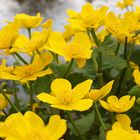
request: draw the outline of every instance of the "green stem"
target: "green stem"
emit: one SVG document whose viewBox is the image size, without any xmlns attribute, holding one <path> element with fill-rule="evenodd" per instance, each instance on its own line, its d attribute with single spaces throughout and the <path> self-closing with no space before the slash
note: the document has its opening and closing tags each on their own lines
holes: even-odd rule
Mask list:
<svg viewBox="0 0 140 140">
<path fill-rule="evenodd" d="M 92 57 L 93 56 L 92 58 L 94 66 L 94 69 L 97 74 L 98 70 L 98 65 L 95 54 L 93 53 Z"/>
<path fill-rule="evenodd" d="M 124 58 L 126 61 L 127 57 L 127 49 L 128 39 L 129 38 L 125 37 L 125 41 L 124 50 Z"/>
<path fill-rule="evenodd" d="M 8 115 L 3 109 L 2 112 L 6 115 L 4 116 L 8 116 Z"/>
<path fill-rule="evenodd" d="M 27 28 L 28 34 L 29 35 L 29 39 L 31 39 L 31 28 Z"/>
<path fill-rule="evenodd" d="M 104 40 L 102 44 L 100 45 L 104 46 L 108 39 L 110 38 L 111 34 L 111 33 L 107 35 Z"/>
<path fill-rule="evenodd" d="M 97 75 L 98 77 L 98 81 L 101 88 L 103 85 L 103 79 L 102 66 L 102 52 L 98 52 L 98 71 Z"/>
<path fill-rule="evenodd" d="M 73 58 L 70 62 L 68 67 L 66 71 L 63 76 L 63 78 L 66 78 L 71 70 L 72 66 L 74 62 L 74 60 Z"/>
<path fill-rule="evenodd" d="M 100 42 L 97 37 L 94 29 L 91 29 L 90 31 L 94 40 L 94 41 L 96 44 L 96 45 L 100 46 Z"/>
<path fill-rule="evenodd" d="M 131 46 L 129 52 L 127 56 L 127 61 L 129 62 L 131 55 L 133 51 L 135 45 L 135 41 L 134 41 Z"/>
<path fill-rule="evenodd" d="M 106 128 L 102 118 L 98 108 L 96 102 L 94 104 L 97 115 L 100 122 L 104 130 L 105 132 L 106 130 Z"/>
<path fill-rule="evenodd" d="M 82 135 L 80 131 L 77 127 L 72 117 L 70 112 L 67 112 L 67 115 L 70 121 L 74 128 L 81 138 L 82 140 L 86 140 L 86 138 Z"/>
<path fill-rule="evenodd" d="M 31 82 L 30 81 L 28 85 L 30 97 L 30 109 L 32 112 L 33 104 L 33 87 Z"/>
<path fill-rule="evenodd" d="M 15 111 L 20 112 L 20 111 L 10 100 L 5 93 L 1 90 L 0 91 L 5 98 L 8 102 L 15 110 Z"/>
<path fill-rule="evenodd" d="M 21 57 L 16 51 L 14 54 L 26 65 L 28 65 L 28 62 Z"/>
<path fill-rule="evenodd" d="M 115 56 L 117 56 L 120 48 L 120 43 L 118 42 L 117 48 L 115 54 Z"/>
</svg>

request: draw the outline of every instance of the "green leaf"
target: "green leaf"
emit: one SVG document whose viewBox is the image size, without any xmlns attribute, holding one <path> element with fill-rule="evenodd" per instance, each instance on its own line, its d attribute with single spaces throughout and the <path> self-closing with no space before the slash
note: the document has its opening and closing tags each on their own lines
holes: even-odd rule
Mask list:
<svg viewBox="0 0 140 140">
<path fill-rule="evenodd" d="M 110 69 L 113 68 L 118 70 L 125 69 L 123 68 L 127 67 L 127 62 L 123 59 L 122 58 L 111 54 L 106 52 L 101 53 L 103 54 L 102 59 L 103 60 L 102 63 L 102 70 Z"/>
<path fill-rule="evenodd" d="M 93 111 L 87 115 L 82 117 L 82 118 L 75 121 L 75 123 L 78 129 L 80 130 L 81 134 L 83 134 L 88 131 L 91 127 L 94 121 L 95 116 L 95 112 Z M 68 126 L 73 134 L 74 135 L 78 136 L 78 135 L 71 123 L 69 123 Z"/>
<path fill-rule="evenodd" d="M 50 66 L 52 70 L 54 73 L 55 77 L 63 77 L 64 74 L 68 66 L 68 64 L 57 64 L 56 62 L 52 62 L 54 63 L 50 64 Z"/>
<path fill-rule="evenodd" d="M 37 94 L 41 93 L 42 92 L 50 92 L 50 88 L 51 82 L 52 82 L 54 78 L 53 75 L 48 75 L 44 77 L 42 77 L 37 79 L 34 85 L 34 93 Z"/>
<path fill-rule="evenodd" d="M 140 96 L 140 87 L 138 86 L 133 86 L 129 92 L 129 95 L 134 96 L 136 96 L 138 99 Z"/>
</svg>

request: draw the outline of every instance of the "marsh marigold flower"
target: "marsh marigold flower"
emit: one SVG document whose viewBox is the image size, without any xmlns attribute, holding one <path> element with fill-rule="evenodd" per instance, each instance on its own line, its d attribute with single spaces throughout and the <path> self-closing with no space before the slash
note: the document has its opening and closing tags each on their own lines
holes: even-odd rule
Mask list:
<svg viewBox="0 0 140 140">
<path fill-rule="evenodd" d="M 38 27 L 42 21 L 43 19 L 40 15 L 40 13 L 39 13 L 35 16 L 31 16 L 27 14 L 21 13 L 23 14 L 16 14 L 16 16 L 14 16 L 14 22 L 20 26 L 21 27 L 27 28 L 31 28 Z"/>
<path fill-rule="evenodd" d="M 110 12 L 107 17 L 106 19 L 105 26 L 105 27 L 107 30 L 109 32 L 116 38 L 121 42 L 124 42 L 125 41 L 125 37 L 129 38 L 128 39 L 128 41 L 132 41 L 133 37 L 135 36 L 135 32 L 139 29 L 140 26 L 138 18 L 133 14 L 131 13 L 127 13 L 123 18 L 119 18 L 112 12 Z"/>
<path fill-rule="evenodd" d="M 135 100 L 135 96 L 134 95 L 131 99 L 131 96 L 127 95 L 125 96 L 124 96 L 119 99 L 115 96 L 109 96 L 107 100 L 107 102 L 106 102 L 102 100 L 100 100 L 100 103 L 103 108 L 111 112 L 115 112 L 120 113 L 128 111 L 134 104 Z"/>
<path fill-rule="evenodd" d="M 0 95 L 0 110 L 1 110 L 5 109 L 8 105 L 8 102 L 5 97 L 1 94 Z M 10 95 L 8 94 L 5 95 L 9 98 L 10 98 Z"/>
<path fill-rule="evenodd" d="M 40 77 L 44 76 L 48 74 L 52 74 L 52 70 L 49 68 L 48 68 L 44 70 L 45 67 L 52 62 L 53 58 L 51 54 L 52 53 L 47 52 L 46 53 L 39 55 L 37 55 L 35 56 L 33 61 L 32 64 L 25 65 L 21 66 L 17 66 L 14 68 L 13 75 L 17 77 L 16 78 L 15 80 L 17 80 L 17 79 L 22 82 L 33 81 L 37 79 L 39 77 Z"/>
<path fill-rule="evenodd" d="M 9 80 L 13 80 L 17 79 L 17 77 L 13 75 L 12 74 L 14 70 L 14 66 L 8 66 L 6 65 L 6 61 L 7 60 L 3 59 L 0 66 L 0 78 L 2 79 Z"/>
<path fill-rule="evenodd" d="M 15 140 L 57 140 L 63 136 L 63 135 L 66 131 L 66 121 L 62 119 L 61 119 L 59 115 L 55 115 L 51 116 L 49 121 L 46 127 L 43 121 L 39 116 L 34 113 L 30 111 L 28 111 L 23 115 L 20 113 L 16 113 L 9 116 L 3 123 L 1 121 L 0 126 L 0 137 L 5 138 L 6 140 L 10 139 Z"/>
<path fill-rule="evenodd" d="M 135 69 L 133 73 L 134 79 L 136 84 L 140 86 L 140 71 L 137 69 Z"/>
<path fill-rule="evenodd" d="M 42 32 L 40 32 L 36 31 L 31 34 L 31 38 L 30 40 L 27 36 L 21 35 L 17 38 L 12 46 L 12 48 L 10 50 L 11 54 L 13 52 L 19 52 L 30 53 L 37 50 L 41 49 L 45 49 L 43 48 L 45 44 L 48 40 L 49 35 L 51 31 L 52 30 L 43 29 Z"/>
<path fill-rule="evenodd" d="M 11 23 L 12 24 L 8 24 L 1 29 L 3 30 L 0 30 L 0 50 L 3 50 L 8 49 L 9 50 L 18 36 L 18 30 L 17 26 Z"/>
<path fill-rule="evenodd" d="M 70 18 L 68 20 L 70 24 L 71 27 L 77 30 L 84 30 L 84 32 L 87 28 L 91 29 L 92 28 L 96 29 L 100 27 L 102 25 L 103 25 L 106 15 L 106 13 L 108 9 L 107 7 L 102 7 L 98 9 L 94 9 L 92 5 L 93 4 L 88 3 L 86 4 L 82 7 L 82 9 L 80 13 L 78 13 L 72 10 L 68 10 L 67 13 L 68 14 Z"/>
<path fill-rule="evenodd" d="M 92 80 L 87 80 L 79 84 L 72 89 L 71 83 L 68 80 L 64 79 L 56 79 L 52 82 L 51 87 L 51 94 L 46 93 L 42 93 L 37 96 L 38 99 L 44 102 L 51 104 L 51 108 L 52 107 L 63 110 L 70 110 L 84 111 L 89 109 L 92 105 L 93 101 L 90 99 L 84 99 L 84 97 L 86 94 L 90 89 L 92 82 Z"/>
<path fill-rule="evenodd" d="M 92 99 L 94 101 L 96 101 L 102 99 L 104 97 L 111 91 L 113 83 L 115 82 L 113 81 L 111 81 L 108 83 L 100 89 L 93 89 L 89 92 L 87 93 L 86 97 Z"/>
<path fill-rule="evenodd" d="M 92 46 L 90 41 L 88 35 L 84 33 L 76 33 L 72 41 L 66 42 L 64 39 L 63 35 L 61 33 L 57 32 L 52 32 L 48 40 L 48 44 L 47 49 L 62 56 L 67 60 L 65 61 L 72 61 L 70 60 L 75 59 L 77 63 L 80 68 L 84 66 L 86 62 L 86 60 L 91 58 L 91 52 L 92 54 L 91 46 Z"/>
<path fill-rule="evenodd" d="M 117 7 L 120 7 L 122 9 L 126 8 L 130 6 L 133 6 L 135 0 L 122 0 L 117 3 Z"/>
<path fill-rule="evenodd" d="M 131 125 L 131 121 L 129 117 L 127 115 L 123 114 L 118 114 L 116 117 L 117 121 L 113 124 L 112 128 L 113 129 L 107 132 L 106 140 L 126 140 L 124 139 L 129 140 L 139 140 L 140 138 L 140 134 L 138 130 L 133 130 L 133 128 L 129 125 Z"/>
</svg>

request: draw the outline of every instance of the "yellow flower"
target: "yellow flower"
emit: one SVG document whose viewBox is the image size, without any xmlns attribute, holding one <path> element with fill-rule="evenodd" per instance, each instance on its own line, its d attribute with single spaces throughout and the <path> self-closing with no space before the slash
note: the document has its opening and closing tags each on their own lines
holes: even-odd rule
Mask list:
<svg viewBox="0 0 140 140">
<path fill-rule="evenodd" d="M 1 110 L 5 109 L 8 105 L 8 102 L 5 97 L 1 94 L 0 95 L 0 110 Z M 10 95 L 8 94 L 5 95 L 9 98 L 10 98 Z"/>
<path fill-rule="evenodd" d="M 46 66 L 52 62 L 53 58 L 51 54 L 52 53 L 47 52 L 40 55 L 37 55 L 35 56 L 33 61 L 32 64 L 25 65 L 21 66 L 15 66 L 13 73 L 14 76 L 16 76 L 16 79 L 14 80 L 18 80 L 17 79 L 22 82 L 33 81 L 37 79 L 39 77 L 40 77 L 44 76 L 48 74 L 52 74 L 52 70 L 49 68 L 48 67 L 45 71 L 44 69 Z"/>
<path fill-rule="evenodd" d="M 134 95 L 131 99 L 131 96 L 127 95 L 125 96 L 124 96 L 119 99 L 115 96 L 109 96 L 107 100 L 107 102 L 106 102 L 102 100 L 100 100 L 100 104 L 101 104 L 103 108 L 111 112 L 115 112 L 120 113 L 128 111 L 134 104 L 135 100 L 135 96 Z"/>
<path fill-rule="evenodd" d="M 80 68 L 84 66 L 86 62 L 86 59 L 90 59 L 92 51 L 91 48 L 91 43 L 87 34 L 80 32 L 75 34 L 75 35 L 72 41 L 66 42 L 64 39 L 62 34 L 58 32 L 52 32 L 48 40 L 48 44 L 47 49 L 62 56 L 67 60 L 65 61 L 72 61 L 70 60 L 75 59 L 77 63 Z"/>
<path fill-rule="evenodd" d="M 32 52 L 36 50 L 43 49 L 44 46 L 48 39 L 50 32 L 50 30 L 45 29 L 44 28 L 42 32 L 37 32 L 37 31 L 32 33 L 31 38 L 32 39 L 27 39 L 29 38 L 23 35 L 20 35 L 16 40 L 12 46 L 11 51 L 10 49 L 11 54 L 13 52 L 23 52 L 28 53 Z"/>
<path fill-rule="evenodd" d="M 24 14 L 16 14 L 16 16 L 14 16 L 14 21 L 17 25 L 18 23 L 20 27 L 28 28 L 32 28 L 37 27 L 39 26 L 43 19 L 44 18 L 40 17 L 40 13 L 39 12 L 36 16 L 32 16 L 22 13 Z"/>
<path fill-rule="evenodd" d="M 116 116 L 117 121 L 113 124 L 112 128 L 113 129 L 107 132 L 106 140 L 126 140 L 124 139 L 129 140 L 139 140 L 140 138 L 140 132 L 139 134 L 138 130 L 133 130 L 133 128 L 129 125 L 131 125 L 131 121 L 129 117 L 127 115 L 123 114 L 120 114 Z"/>
<path fill-rule="evenodd" d="M 15 80 L 16 79 L 17 81 L 17 77 L 13 75 L 12 74 L 14 70 L 14 67 L 12 66 L 6 66 L 6 61 L 7 60 L 3 59 L 1 64 L 0 67 L 0 77 L 1 79 L 10 80 Z"/>
<path fill-rule="evenodd" d="M 61 119 L 59 115 L 52 115 L 46 127 L 43 121 L 39 116 L 34 113 L 30 111 L 28 111 L 23 115 L 20 113 L 16 113 L 9 116 L 3 123 L 1 121 L 0 126 L 0 137 L 5 138 L 6 140 L 10 139 L 8 140 L 57 140 L 63 136 L 63 135 L 66 131 L 66 121 L 62 119 Z"/>
<path fill-rule="evenodd" d="M 117 4 L 117 7 L 121 7 L 119 8 L 123 9 L 129 6 L 133 6 L 133 4 L 135 0 L 121 0 L 123 1 L 119 1 Z"/>
<path fill-rule="evenodd" d="M 135 33 L 139 28 L 140 26 L 138 18 L 132 13 L 130 13 L 124 14 L 126 15 L 122 18 L 117 18 L 115 14 L 111 12 L 110 12 L 107 17 L 106 20 L 105 26 L 108 32 L 109 32 L 121 42 L 124 42 L 126 36 L 127 38 L 128 36 L 128 41 L 131 41 L 135 35 Z"/>
<path fill-rule="evenodd" d="M 140 71 L 136 69 L 135 69 L 133 73 L 134 79 L 136 83 L 136 84 L 140 86 Z"/>
<path fill-rule="evenodd" d="M 12 24 L 10 24 L 6 25 L 6 26 L 1 29 L 3 30 L 0 30 L 0 49 L 10 49 L 12 45 L 18 36 L 18 30 L 16 25 Z"/>
<path fill-rule="evenodd" d="M 108 83 L 100 89 L 94 89 L 87 93 L 86 97 L 92 99 L 94 101 L 96 101 L 102 99 L 104 97 L 111 91 L 113 83 L 115 82 L 113 81 L 111 81 Z"/>
<path fill-rule="evenodd" d="M 88 27 L 89 29 L 92 28 L 96 29 L 98 28 L 102 25 L 103 25 L 106 14 L 106 13 L 108 9 L 107 7 L 102 7 L 99 9 L 94 9 L 92 5 L 89 3 L 85 4 L 82 8 L 82 9 L 80 13 L 78 13 L 72 10 L 68 10 L 67 13 L 68 14 L 70 18 L 68 20 L 70 24 L 71 27 L 75 29 L 80 30 L 80 31 L 83 30 L 85 31 Z"/>
<path fill-rule="evenodd" d="M 93 102 L 92 101 L 91 99 L 83 99 L 86 94 L 90 89 L 92 82 L 92 80 L 87 80 L 79 84 L 75 87 L 72 89 L 71 83 L 65 79 L 56 79 L 52 82 L 51 87 L 52 93 L 50 94 L 46 93 L 42 93 L 37 96 L 38 99 L 44 102 L 51 104 L 51 107 L 57 108 L 63 110 L 72 110 L 83 111 L 87 110 L 91 107 Z"/>
</svg>

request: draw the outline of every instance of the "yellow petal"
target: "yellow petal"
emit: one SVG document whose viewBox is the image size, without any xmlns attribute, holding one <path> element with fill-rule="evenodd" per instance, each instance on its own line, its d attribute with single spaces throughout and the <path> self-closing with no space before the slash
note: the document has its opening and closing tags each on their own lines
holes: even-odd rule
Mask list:
<svg viewBox="0 0 140 140">
<path fill-rule="evenodd" d="M 85 111 L 89 109 L 93 104 L 93 101 L 90 99 L 82 99 L 80 100 L 75 102 L 71 104 L 73 109 L 74 110 L 81 111 Z"/>
<path fill-rule="evenodd" d="M 140 86 L 140 74 L 139 70 L 135 69 L 137 70 L 134 70 L 133 74 L 136 84 Z"/>
<path fill-rule="evenodd" d="M 113 96 L 109 96 L 107 100 L 107 101 L 109 104 L 113 104 L 118 103 L 118 98 L 116 96 L 112 95 Z"/>
<path fill-rule="evenodd" d="M 63 136 L 66 131 L 67 127 L 66 126 L 66 121 L 60 118 L 60 116 L 56 115 L 55 115 L 51 116 L 51 117 L 48 124 L 45 129 L 46 133 L 46 134 L 49 138 L 49 140 L 57 140 Z"/>
<path fill-rule="evenodd" d="M 81 68 L 86 64 L 86 59 L 81 59 L 83 58 L 79 59 L 76 59 L 78 67 Z"/>
<path fill-rule="evenodd" d="M 36 128 L 42 128 L 44 126 L 44 122 L 43 121 L 39 116 L 34 113 L 30 111 L 27 111 L 24 115 L 24 117 L 28 122 L 31 126 L 31 127 Z"/>
<path fill-rule="evenodd" d="M 130 101 L 129 108 L 127 109 L 129 109 L 134 105 L 136 98 L 137 97 L 133 96 Z"/>
<path fill-rule="evenodd" d="M 47 93 L 39 93 L 41 94 L 37 95 L 37 97 L 40 101 L 45 102 L 51 104 L 57 104 L 58 102 L 55 97 Z"/>
<path fill-rule="evenodd" d="M 87 80 L 79 84 L 75 87 L 73 88 L 72 92 L 72 96 L 74 100 L 77 100 L 82 98 L 87 94 L 90 89 L 92 84 L 92 80 L 88 79 L 90 80 Z"/>
<path fill-rule="evenodd" d="M 64 39 L 62 34 L 58 32 L 52 32 L 48 40 L 48 45 L 47 49 L 51 51 L 60 55 L 63 55 L 64 53 L 64 48 L 66 45 L 66 43 Z"/>
<path fill-rule="evenodd" d="M 89 50 L 92 47 L 91 41 L 90 41 L 89 36 L 85 33 L 84 32 L 80 32 L 75 34 L 73 41 L 74 43 L 79 44 L 80 43 L 83 46 L 85 47 L 85 50 Z M 86 46 L 86 47 L 85 46 Z"/>
<path fill-rule="evenodd" d="M 128 131 L 124 131 L 123 129 L 116 129 L 112 131 L 110 131 L 107 133 L 106 140 L 134 140 L 134 136 Z"/>
<path fill-rule="evenodd" d="M 128 130 L 130 129 L 131 120 L 130 119 L 126 114 L 118 114 L 116 117 L 117 120 L 121 125 L 123 129 Z"/>
<path fill-rule="evenodd" d="M 78 13 L 72 10 L 67 10 L 66 12 L 69 17 L 73 18 L 78 16 Z"/>
<path fill-rule="evenodd" d="M 113 83 L 114 83 L 114 80 L 111 81 L 101 88 L 100 91 L 102 94 L 102 99 L 104 97 L 111 91 Z"/>
<path fill-rule="evenodd" d="M 113 111 L 107 102 L 100 100 L 99 101 L 100 103 L 103 108 L 111 112 L 113 112 Z"/>
<path fill-rule="evenodd" d="M 53 73 L 51 69 L 49 68 L 43 71 L 41 71 L 37 73 L 37 77 L 41 77 L 46 75 L 51 74 Z"/>
<path fill-rule="evenodd" d="M 70 82 L 68 80 L 59 78 L 60 79 L 55 79 L 52 83 L 51 85 L 51 89 L 53 93 L 53 94 L 57 96 L 58 95 L 59 97 L 61 93 L 62 94 L 66 92 L 66 93 L 71 91 L 72 87 Z"/>
</svg>

